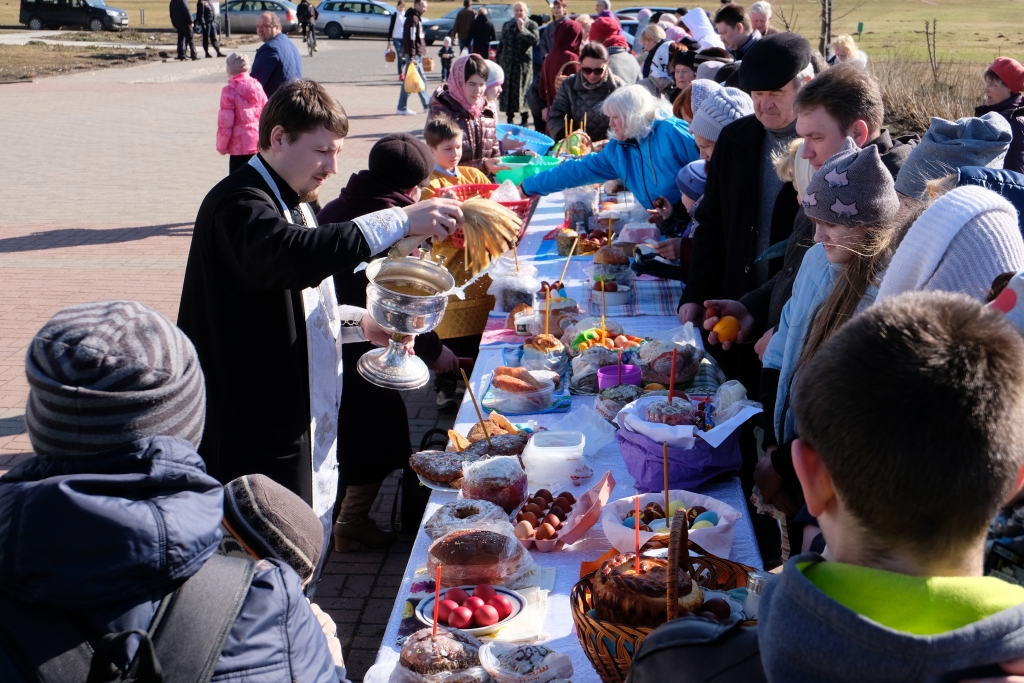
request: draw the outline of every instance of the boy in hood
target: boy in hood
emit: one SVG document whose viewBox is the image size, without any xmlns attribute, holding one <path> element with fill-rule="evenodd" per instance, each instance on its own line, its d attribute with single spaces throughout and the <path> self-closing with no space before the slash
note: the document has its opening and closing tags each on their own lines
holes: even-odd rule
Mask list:
<svg viewBox="0 0 1024 683">
<path fill-rule="evenodd" d="M 817 517 L 828 544 L 829 562 L 814 552 L 792 558 L 778 579 L 767 586 L 759 612 L 759 644 L 765 671 L 770 681 L 953 681 L 1000 674 L 998 663 L 1019 658 L 1024 651 L 1024 588 L 982 574 L 987 525 L 1000 507 L 1020 487 L 1024 437 L 1024 340 L 1001 314 L 961 294 L 914 292 L 879 303 L 847 323 L 803 366 L 792 399 L 800 436 L 793 444 L 793 462 L 811 514 Z"/>
</svg>

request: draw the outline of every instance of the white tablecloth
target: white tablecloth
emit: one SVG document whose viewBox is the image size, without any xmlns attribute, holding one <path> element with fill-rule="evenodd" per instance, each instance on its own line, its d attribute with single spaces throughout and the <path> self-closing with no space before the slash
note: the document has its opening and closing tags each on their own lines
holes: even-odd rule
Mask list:
<svg viewBox="0 0 1024 683">
<path fill-rule="evenodd" d="M 579 644 L 569 609 L 569 592 L 578 580 L 581 562 L 594 560 L 611 548 L 598 522 L 577 544 L 549 553 L 532 552 L 534 560 L 543 567 L 556 567 L 555 588 L 547 597 L 547 611 L 543 627 L 545 645 L 572 657 L 575 672 L 572 678 L 575 683 L 599 683 L 599 678 Z M 430 538 L 420 528 L 375 664 L 364 680 L 368 683 L 385 682 L 397 662 L 400 648 L 395 643 L 409 589 L 416 569 L 425 565 Z M 534 259 L 544 235 L 560 223 L 564 215 L 561 193 L 542 199 L 519 249 L 520 262 L 530 262 L 538 268 L 540 279 L 555 281 L 559 276 L 566 259 Z M 758 568 L 762 566 L 753 529 L 747 514 L 738 477 L 702 485 L 694 491 L 722 500 L 742 513 L 736 526 L 730 559 Z M 612 495 L 612 500 L 634 495 L 634 479 L 627 473 L 616 442 L 587 459 L 596 474 L 581 490 L 591 487 L 605 471 L 611 470 L 617 483 Z M 499 346 L 482 347 L 470 381 L 476 396 L 480 398 L 487 387 L 481 380 L 502 362 Z M 641 316 L 619 319 L 628 333 L 640 336 L 677 326 L 679 321 L 675 317 Z M 583 267 L 593 259 L 573 258 L 564 280 L 568 296 L 584 301 L 582 285 L 584 278 Z M 477 419 L 467 393 L 457 418 L 455 429 L 465 435 Z M 540 415 L 511 417 L 516 423 L 534 419 L 541 426 L 549 426 L 565 418 L 566 412 Z M 456 498 L 456 494 L 434 491 L 431 496 L 424 519 L 428 518 L 443 504 Z M 594 397 L 573 396 L 571 410 L 593 405 Z"/>
</svg>

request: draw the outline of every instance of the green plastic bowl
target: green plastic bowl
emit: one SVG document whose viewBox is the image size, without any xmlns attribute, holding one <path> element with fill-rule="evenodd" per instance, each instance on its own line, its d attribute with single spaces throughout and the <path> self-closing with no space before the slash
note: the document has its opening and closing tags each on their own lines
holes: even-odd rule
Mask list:
<svg viewBox="0 0 1024 683">
<path fill-rule="evenodd" d="M 510 179 L 514 184 L 519 185 L 527 178 L 555 167 L 560 163 L 558 159 L 546 156 L 535 158 L 531 164 L 529 157 L 521 156 L 505 156 L 500 158 L 501 162 L 512 167 L 507 170 L 501 170 L 496 173 L 496 179 L 499 184 Z"/>
</svg>

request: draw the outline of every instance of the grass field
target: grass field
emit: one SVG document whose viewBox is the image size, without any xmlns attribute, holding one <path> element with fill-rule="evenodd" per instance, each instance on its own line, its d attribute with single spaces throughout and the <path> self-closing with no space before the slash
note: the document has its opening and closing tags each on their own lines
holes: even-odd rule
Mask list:
<svg viewBox="0 0 1024 683">
<path fill-rule="evenodd" d="M 1024 0 L 862 0 L 834 0 L 833 15 L 838 18 L 858 5 L 846 18 L 834 20 L 833 33 L 856 33 L 858 22 L 864 22 L 863 49 L 874 57 L 881 57 L 892 51 L 906 57 L 927 59 L 923 29 L 925 20 L 938 19 L 938 50 L 941 58 L 983 63 L 1003 54 L 1024 60 Z M 795 17 L 795 30 L 808 37 L 816 47 L 820 24 L 818 0 L 781 0 L 774 4 L 776 16 L 772 23 L 781 27 L 779 12 Z M 128 10 L 133 28 L 170 28 L 167 0 L 109 0 L 108 4 Z M 0 27 L 17 25 L 19 0 L 0 0 Z M 457 0 L 439 1 L 433 0 L 427 13 L 431 18 L 443 15 L 459 5 Z M 593 0 L 569 0 L 571 11 L 594 11 Z M 543 2 L 532 0 L 532 12 L 544 11 Z M 699 5 L 713 11 L 718 2 L 703 0 Z M 619 6 L 644 4 L 631 0 L 614 0 Z M 146 22 L 144 26 L 139 25 L 139 9 L 146 9 Z M 694 6 L 690 1 L 682 0 L 684 7 Z M 657 3 L 668 6 L 675 3 L 662 1 Z"/>
</svg>

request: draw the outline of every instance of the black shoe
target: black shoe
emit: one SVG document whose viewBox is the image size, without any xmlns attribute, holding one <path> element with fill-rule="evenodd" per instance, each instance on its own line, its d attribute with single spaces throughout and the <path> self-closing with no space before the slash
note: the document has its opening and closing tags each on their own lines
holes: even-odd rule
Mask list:
<svg viewBox="0 0 1024 683">
<path fill-rule="evenodd" d="M 457 411 L 459 407 L 459 403 L 456 397 L 456 393 L 457 381 L 452 378 L 445 377 L 441 378 L 440 385 L 437 389 L 437 408 L 439 412 L 446 413 L 452 413 Z"/>
<path fill-rule="evenodd" d="M 197 56 L 192 56 L 191 59 L 193 61 L 199 61 L 199 57 Z"/>
<path fill-rule="evenodd" d="M 178 61 L 185 61 L 186 59 L 187 58 L 183 55 L 179 55 L 181 56 L 177 56 L 176 59 Z"/>
<path fill-rule="evenodd" d="M 205 55 L 205 58 L 211 58 L 214 56 L 207 52 Z"/>
<path fill-rule="evenodd" d="M 521 121 L 519 125 L 522 127 L 528 127 L 529 123 L 528 115 L 524 114 L 523 114 L 521 118 Z"/>
<path fill-rule="evenodd" d="M 216 56 L 220 58 L 224 58 L 226 56 L 218 50 L 216 53 Z"/>
</svg>

